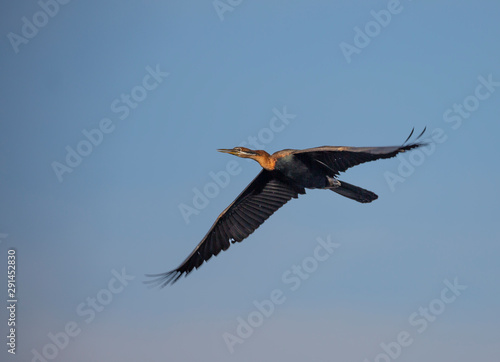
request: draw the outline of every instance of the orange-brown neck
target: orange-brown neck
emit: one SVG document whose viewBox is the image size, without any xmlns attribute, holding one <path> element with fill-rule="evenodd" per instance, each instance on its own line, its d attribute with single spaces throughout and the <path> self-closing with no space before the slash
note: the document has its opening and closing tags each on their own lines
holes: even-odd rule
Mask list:
<svg viewBox="0 0 500 362">
<path fill-rule="evenodd" d="M 251 158 L 258 162 L 264 169 L 269 170 L 269 171 L 274 170 L 276 162 L 276 159 L 269 155 L 266 151 L 260 150 L 256 151 L 257 155 L 256 156 L 252 156 Z"/>
</svg>

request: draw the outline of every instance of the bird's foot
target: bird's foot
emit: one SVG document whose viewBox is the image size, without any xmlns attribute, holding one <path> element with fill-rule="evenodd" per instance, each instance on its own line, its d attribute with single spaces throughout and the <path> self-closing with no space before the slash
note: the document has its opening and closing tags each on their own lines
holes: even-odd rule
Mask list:
<svg viewBox="0 0 500 362">
<path fill-rule="evenodd" d="M 341 185 L 340 181 L 332 177 L 326 176 L 328 183 L 329 187 L 328 185 L 327 188 L 336 188 L 341 186 Z"/>
</svg>

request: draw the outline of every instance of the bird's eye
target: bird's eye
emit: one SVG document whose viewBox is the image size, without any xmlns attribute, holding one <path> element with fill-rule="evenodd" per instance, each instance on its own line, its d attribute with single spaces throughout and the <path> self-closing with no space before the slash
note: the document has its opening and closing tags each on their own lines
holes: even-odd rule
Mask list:
<svg viewBox="0 0 500 362">
<path fill-rule="evenodd" d="M 241 151 L 242 150 L 241 147 L 236 147 L 235 150 L 237 151 Z"/>
</svg>

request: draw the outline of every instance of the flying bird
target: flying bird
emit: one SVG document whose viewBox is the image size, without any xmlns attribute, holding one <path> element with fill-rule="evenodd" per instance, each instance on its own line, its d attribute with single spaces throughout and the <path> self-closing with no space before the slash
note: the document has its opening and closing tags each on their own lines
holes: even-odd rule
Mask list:
<svg viewBox="0 0 500 362">
<path fill-rule="evenodd" d="M 356 165 L 374 160 L 391 158 L 400 153 L 425 145 L 426 144 L 418 141 L 425 131 L 425 127 L 421 134 L 411 143 L 407 143 L 413 134 L 413 130 L 401 146 L 377 147 L 360 147 L 326 146 L 300 150 L 294 149 L 287 149 L 275 152 L 271 155 L 262 150 L 253 150 L 243 147 L 237 147 L 230 149 L 217 149 L 221 152 L 257 161 L 263 169 L 243 191 L 218 217 L 206 235 L 179 267 L 168 272 L 146 276 L 156 278 L 145 282 L 163 287 L 174 283 L 183 275 L 187 275 L 212 257 L 229 248 L 231 243 L 240 242 L 249 236 L 277 210 L 290 200 L 304 194 L 306 189 L 323 189 L 331 191 L 361 203 L 370 203 L 379 197 L 373 192 L 337 179 L 340 173 Z"/>
</svg>

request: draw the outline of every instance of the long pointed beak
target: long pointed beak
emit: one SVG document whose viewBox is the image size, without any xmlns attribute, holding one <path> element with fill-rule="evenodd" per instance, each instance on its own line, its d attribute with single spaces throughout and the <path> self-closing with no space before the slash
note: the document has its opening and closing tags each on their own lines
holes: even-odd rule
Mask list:
<svg viewBox="0 0 500 362">
<path fill-rule="evenodd" d="M 217 149 L 218 152 L 226 153 L 234 155 L 236 154 L 234 150 L 232 149 Z"/>
</svg>

